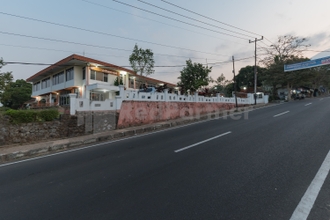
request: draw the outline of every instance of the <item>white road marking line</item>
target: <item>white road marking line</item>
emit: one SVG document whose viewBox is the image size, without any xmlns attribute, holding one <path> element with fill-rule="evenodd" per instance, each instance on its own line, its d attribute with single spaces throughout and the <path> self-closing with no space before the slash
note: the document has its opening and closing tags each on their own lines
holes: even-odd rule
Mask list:
<svg viewBox="0 0 330 220">
<path fill-rule="evenodd" d="M 291 111 L 287 111 L 273 116 L 273 117 L 277 117 L 288 113 Z"/>
<path fill-rule="evenodd" d="M 313 180 L 302 198 L 300 202 L 293 213 L 290 219 L 291 220 L 302 220 L 307 219 L 308 215 L 309 215 L 311 210 L 325 180 L 329 172 L 330 168 L 330 150 L 322 164 Z"/>
<path fill-rule="evenodd" d="M 313 103 L 309 103 L 304 106 L 308 106 L 312 104 Z"/>
<path fill-rule="evenodd" d="M 176 153 L 183 151 L 196 146 L 212 140 L 226 135 L 231 133 L 231 131 L 224 133 L 211 138 L 205 140 L 188 146 L 174 151 Z"/>
</svg>

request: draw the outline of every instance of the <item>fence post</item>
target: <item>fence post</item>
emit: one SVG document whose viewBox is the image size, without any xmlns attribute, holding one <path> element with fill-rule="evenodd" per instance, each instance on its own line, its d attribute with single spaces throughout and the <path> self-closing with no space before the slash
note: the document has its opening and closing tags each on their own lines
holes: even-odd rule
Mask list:
<svg viewBox="0 0 330 220">
<path fill-rule="evenodd" d="M 198 102 L 198 92 L 196 91 L 194 95 L 195 100 L 193 101 Z"/>
<path fill-rule="evenodd" d="M 73 93 L 71 93 L 69 94 L 70 100 L 70 115 L 75 115 L 76 111 L 76 105 L 77 107 L 76 102 L 76 98 L 77 94 Z"/>
<path fill-rule="evenodd" d="M 164 89 L 164 101 L 167 102 L 168 102 L 168 89 Z"/>
<path fill-rule="evenodd" d="M 216 93 L 216 99 L 219 104 L 220 101 L 220 93 Z"/>
<path fill-rule="evenodd" d="M 119 96 L 122 98 L 124 98 L 125 92 L 124 93 L 125 89 L 124 85 L 119 85 Z"/>
</svg>

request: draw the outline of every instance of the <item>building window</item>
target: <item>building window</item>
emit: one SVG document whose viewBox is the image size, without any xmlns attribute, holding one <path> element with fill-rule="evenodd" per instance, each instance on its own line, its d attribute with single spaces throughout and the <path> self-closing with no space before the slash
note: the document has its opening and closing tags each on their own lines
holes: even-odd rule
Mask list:
<svg viewBox="0 0 330 220">
<path fill-rule="evenodd" d="M 66 81 L 68 81 L 73 80 L 74 76 L 74 68 L 73 67 L 66 70 Z"/>
<path fill-rule="evenodd" d="M 38 83 L 34 83 L 33 86 L 33 91 L 37 91 L 40 90 L 40 82 L 36 82 Z"/>
<path fill-rule="evenodd" d="M 105 94 L 100 92 L 90 92 L 90 100 L 95 101 L 104 101 L 105 99 Z"/>
<path fill-rule="evenodd" d="M 96 78 L 96 71 L 92 70 L 91 69 L 90 79 L 95 80 Z"/>
<path fill-rule="evenodd" d="M 63 106 L 66 105 L 70 105 L 70 99 L 69 95 L 60 95 L 59 100 L 59 105 Z"/>
<path fill-rule="evenodd" d="M 44 89 L 50 87 L 50 77 L 47 78 L 42 80 L 41 85 L 41 89 Z"/>
<path fill-rule="evenodd" d="M 82 69 L 82 79 L 85 80 L 86 78 L 86 69 L 84 66 Z"/>
<path fill-rule="evenodd" d="M 58 73 L 54 75 L 53 74 L 52 84 L 55 85 L 59 84 L 64 82 L 64 72 L 59 72 L 61 73 Z"/>
<path fill-rule="evenodd" d="M 108 82 L 108 74 L 105 73 L 92 70 L 91 71 L 90 79 L 104 82 Z"/>
</svg>

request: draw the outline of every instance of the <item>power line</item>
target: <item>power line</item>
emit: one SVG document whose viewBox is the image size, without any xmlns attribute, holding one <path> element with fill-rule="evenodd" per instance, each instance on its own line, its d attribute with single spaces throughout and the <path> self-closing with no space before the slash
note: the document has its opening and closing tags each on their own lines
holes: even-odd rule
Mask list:
<svg viewBox="0 0 330 220">
<path fill-rule="evenodd" d="M 253 56 L 249 57 L 239 59 L 235 59 L 235 62 L 246 60 L 254 58 Z M 225 61 L 214 65 L 212 66 L 218 66 L 226 63 L 230 63 L 233 61 L 231 60 L 227 60 L 229 61 Z"/>
<path fill-rule="evenodd" d="M 19 45 L 2 44 L 0 43 L 1 46 L 15 47 L 18 48 L 33 49 L 40 50 L 52 51 L 61 52 L 70 53 L 79 54 L 82 52 L 75 52 L 66 50 L 62 50 L 49 48 L 39 47 L 35 47 Z M 106 54 L 100 54 L 92 53 L 88 53 L 88 54 L 101 56 L 118 57 L 127 57 L 125 56 L 112 55 Z"/>
<path fill-rule="evenodd" d="M 127 12 L 112 8 L 108 6 L 93 2 L 86 0 L 81 0 L 81 1 L 94 5 L 105 8 L 116 11 L 121 13 L 128 14 L 132 16 L 138 17 L 143 19 L 148 20 L 165 25 L 187 31 L 210 37 L 221 40 L 235 42 L 233 43 L 238 44 L 245 45 L 245 44 L 238 42 L 227 39 L 223 39 L 218 37 L 213 36 L 203 33 L 191 30 L 181 27 L 170 24 L 163 22 L 152 19 L 145 17 L 134 14 Z"/>
<path fill-rule="evenodd" d="M 187 18 L 191 20 L 199 22 L 203 24 L 204 24 L 217 28 L 230 32 L 240 35 L 242 35 L 248 37 L 253 38 L 252 36 L 244 34 L 230 30 L 220 27 L 216 25 L 215 25 L 205 22 L 199 20 L 188 16 L 183 15 L 167 9 L 163 8 L 160 7 L 150 3 L 140 0 L 138 0 L 138 1 L 151 6 L 165 11 L 182 17 Z"/>
<path fill-rule="evenodd" d="M 32 65 L 45 66 L 49 66 L 53 65 L 58 66 L 72 66 L 72 64 L 68 65 L 64 64 L 55 64 L 45 63 L 31 62 L 13 61 L 4 61 L 4 64 L 9 65 Z M 172 67 L 170 68 L 179 67 L 184 67 L 188 65 L 159 65 L 157 66 L 153 66 L 156 68 L 167 68 Z M 212 65 L 214 66 L 232 62 L 229 60 L 225 61 L 222 61 L 205 64 L 201 64 L 205 66 Z M 248 57 L 244 58 L 238 59 L 235 61 L 239 61 L 254 58 L 252 57 Z M 131 66 L 127 66 L 123 65 L 124 66 L 117 66 L 119 67 L 126 68 Z M 107 67 L 106 65 L 105 67 Z"/>
<path fill-rule="evenodd" d="M 30 38 L 41 40 L 52 41 L 56 42 L 73 44 L 78 45 L 93 47 L 97 48 L 110 49 L 114 50 L 127 51 L 132 52 L 132 50 L 123 49 L 111 47 L 107 46 L 82 43 L 75 42 L 63 40 L 48 38 L 34 36 L 21 34 L 8 32 L 0 31 L 1 34 L 11 35 L 16 36 Z M 181 49 L 196 52 L 201 53 L 218 56 L 218 54 L 216 54 L 204 52 L 193 50 L 181 48 Z M 169 56 L 171 56 L 170 54 Z"/>
<path fill-rule="evenodd" d="M 173 18 L 163 15 L 157 13 L 144 9 L 138 7 L 122 2 L 116 0 L 112 0 L 114 1 L 121 4 L 137 9 L 145 12 L 149 13 L 166 18 L 172 20 L 182 23 L 192 26 L 207 30 L 213 32 L 229 36 L 244 40 L 248 40 L 247 38 L 243 38 L 238 36 L 233 35 L 222 32 L 217 31 L 210 29 L 197 25 L 186 22 Z"/>
<path fill-rule="evenodd" d="M 188 9 L 182 7 L 167 1 L 163 0 L 160 0 L 166 3 L 181 9 L 189 12 L 200 16 L 207 19 L 217 22 L 230 27 L 246 32 L 251 34 L 256 35 L 262 36 L 262 35 L 249 31 L 242 29 L 233 25 L 228 24 L 217 20 L 203 15 Z"/>
<path fill-rule="evenodd" d="M 64 24 L 52 22 L 34 18 L 23 16 L 11 14 L 3 12 L 0 11 L 0 14 L 19 18 L 33 21 L 40 22 L 53 25 L 69 28 L 87 32 L 99 34 L 128 40 L 133 41 L 135 41 L 151 44 L 159 46 L 168 47 L 168 48 L 184 50 L 201 53 L 219 56 L 228 56 L 226 55 L 214 54 L 206 52 L 199 51 L 185 48 L 168 45 L 142 40 L 131 38 L 120 36 L 104 32 L 96 31 L 78 27 Z"/>
<path fill-rule="evenodd" d="M 62 43 L 66 43 L 79 45 L 92 47 L 101 48 L 111 49 L 113 50 L 130 51 L 131 53 L 131 50 L 115 48 L 113 47 L 103 46 L 90 44 L 74 42 L 70 41 L 56 39 L 41 37 L 34 36 L 21 34 L 9 32 L 0 31 L 1 34 L 3 34 L 15 36 L 30 38 L 41 40 L 50 41 L 58 42 Z"/>
<path fill-rule="evenodd" d="M 270 44 L 271 42 L 271 45 L 275 44 L 267 38 L 265 36 L 264 39 L 266 39 Z"/>
<path fill-rule="evenodd" d="M 191 30 L 178 26 L 174 25 L 159 21 L 145 17 L 138 15 L 134 14 L 124 11 L 109 7 L 109 6 L 104 5 L 94 2 L 93 2 L 86 0 L 81 0 L 81 1 L 94 5 L 105 8 L 116 11 L 122 13 L 134 16 L 135 17 L 136 17 L 151 21 L 165 25 L 187 31 L 194 33 L 221 40 L 234 42 L 236 44 L 246 45 L 235 41 L 224 39 L 210 35 L 196 31 Z"/>
<path fill-rule="evenodd" d="M 4 46 L 21 48 L 32 49 L 42 50 L 53 51 L 71 53 L 79 54 L 82 52 L 76 52 L 65 50 L 54 49 L 50 48 L 39 47 L 35 47 L 19 45 L 1 44 L 0 42 L 0 45 Z M 206 58 L 192 57 L 182 56 L 170 54 L 166 54 L 154 53 L 155 56 L 159 56 L 174 57 L 193 59 L 199 59 L 203 60 Z M 105 54 L 93 53 L 86 52 L 89 53 L 87 54 L 100 56 L 115 57 L 128 57 L 126 56 L 122 56 Z M 210 60 L 217 60 L 215 59 L 211 59 L 207 58 Z"/>
</svg>

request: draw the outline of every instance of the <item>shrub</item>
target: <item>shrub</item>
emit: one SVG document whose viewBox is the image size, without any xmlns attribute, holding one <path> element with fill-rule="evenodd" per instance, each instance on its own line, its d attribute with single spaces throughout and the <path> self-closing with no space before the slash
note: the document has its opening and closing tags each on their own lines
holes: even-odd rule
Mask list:
<svg viewBox="0 0 330 220">
<path fill-rule="evenodd" d="M 29 110 L 14 110 L 10 109 L 5 112 L 5 115 L 9 116 L 12 122 L 16 124 L 23 123 L 28 123 L 40 121 L 51 121 L 59 117 L 59 113 L 57 109 L 41 110 L 42 111 Z"/>
<path fill-rule="evenodd" d="M 43 110 L 38 112 L 37 117 L 43 121 L 51 121 L 57 118 L 58 118 L 59 114 L 58 110 L 56 109 L 49 109 L 47 110 Z"/>
<path fill-rule="evenodd" d="M 16 110 L 10 109 L 5 112 L 5 115 L 8 115 L 13 123 L 25 123 L 34 122 L 36 119 L 36 115 L 38 114 L 34 111 L 30 110 Z"/>
<path fill-rule="evenodd" d="M 0 106 L 0 113 L 2 113 L 10 109 L 10 108 L 2 106 L 1 108 Z"/>
</svg>

